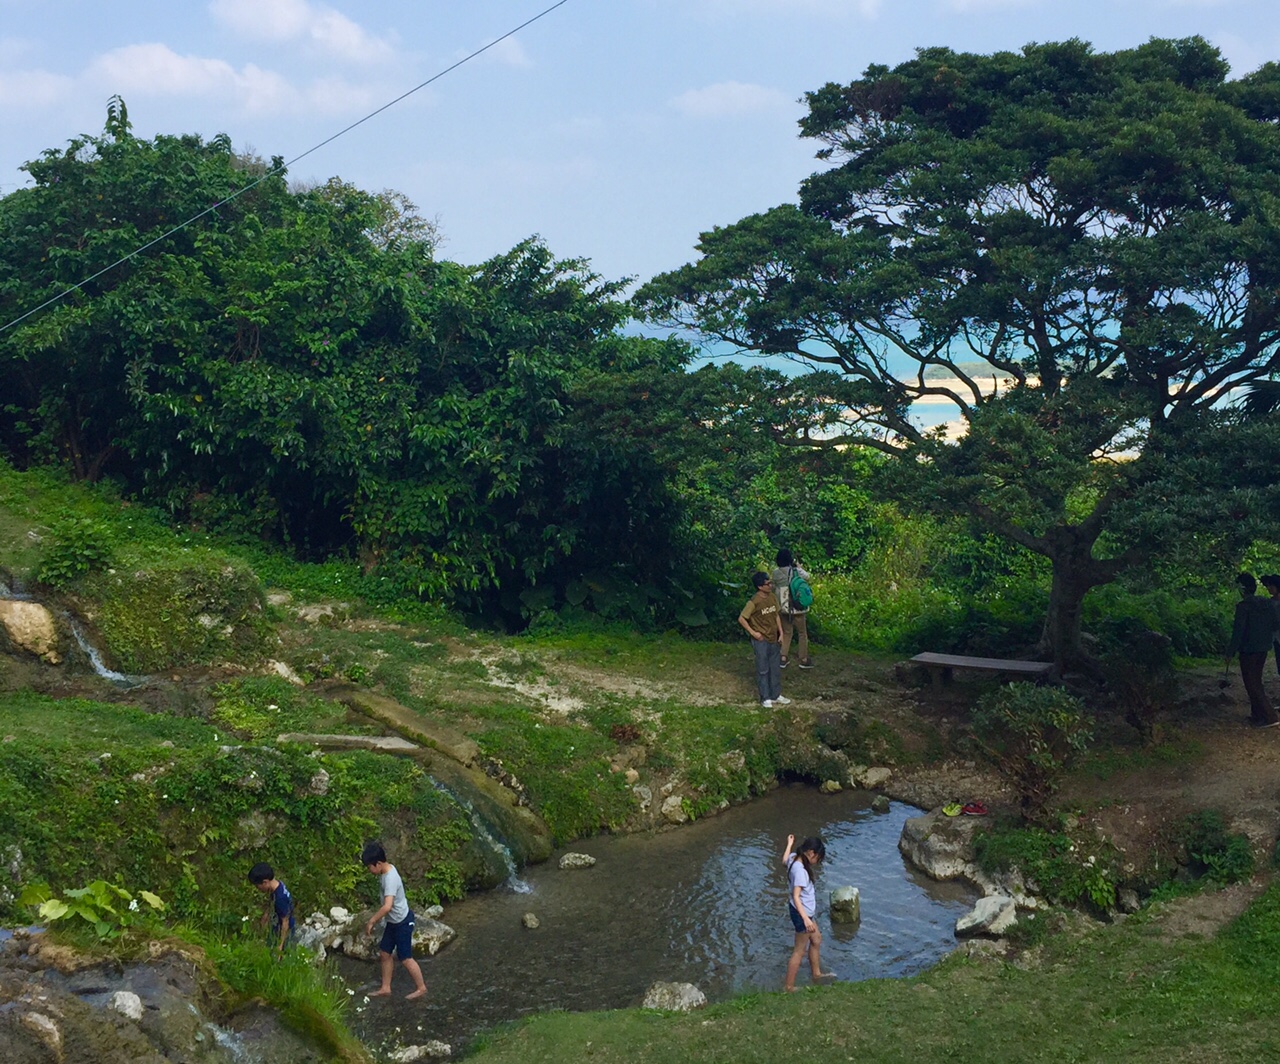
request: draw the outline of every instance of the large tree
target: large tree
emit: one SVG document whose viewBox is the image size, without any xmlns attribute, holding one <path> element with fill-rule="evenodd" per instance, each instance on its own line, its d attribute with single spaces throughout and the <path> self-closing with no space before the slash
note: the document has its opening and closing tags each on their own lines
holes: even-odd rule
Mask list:
<svg viewBox="0 0 1280 1064">
<path fill-rule="evenodd" d="M 699 261 L 649 282 L 637 295 L 642 314 L 748 350 L 792 357 L 821 369 L 809 381 L 817 417 L 779 416 L 781 434 L 804 446 L 869 445 L 902 459 L 901 483 L 936 509 L 963 514 L 1052 562 L 1053 581 L 1043 643 L 1062 669 L 1089 662 L 1080 642 L 1081 604 L 1086 593 L 1188 536 L 1238 538 L 1261 499 L 1226 460 L 1234 419 L 1223 403 L 1233 390 L 1270 377 L 1280 364 L 1280 68 L 1272 64 L 1233 82 L 1221 54 L 1197 37 L 1103 55 L 1075 40 L 986 56 L 929 48 L 895 69 L 873 65 L 860 80 L 811 92 L 801 128 L 831 164 L 802 183 L 799 206 L 783 206 L 702 235 Z M 952 404 L 960 429 L 947 438 L 912 421 L 911 404 L 930 398 Z"/>
</svg>

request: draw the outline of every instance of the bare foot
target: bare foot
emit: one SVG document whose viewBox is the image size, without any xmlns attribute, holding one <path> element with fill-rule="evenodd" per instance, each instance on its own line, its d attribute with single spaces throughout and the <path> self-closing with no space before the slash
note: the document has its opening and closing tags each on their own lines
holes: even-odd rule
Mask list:
<svg viewBox="0 0 1280 1064">
<path fill-rule="evenodd" d="M 406 1000 L 415 1000 L 425 995 L 428 989 L 424 986 L 406 995 Z"/>
<path fill-rule="evenodd" d="M 828 971 L 814 974 L 813 977 L 814 980 L 825 979 L 837 979 L 838 977 L 836 973 Z"/>
<path fill-rule="evenodd" d="M 783 990 L 787 993 L 792 993 L 796 992 L 796 988 L 793 986 L 784 986 Z"/>
<path fill-rule="evenodd" d="M 390 988 L 380 988 L 380 989 L 373 991 L 368 994 L 369 997 L 387 997 L 391 995 L 391 991 Z"/>
</svg>

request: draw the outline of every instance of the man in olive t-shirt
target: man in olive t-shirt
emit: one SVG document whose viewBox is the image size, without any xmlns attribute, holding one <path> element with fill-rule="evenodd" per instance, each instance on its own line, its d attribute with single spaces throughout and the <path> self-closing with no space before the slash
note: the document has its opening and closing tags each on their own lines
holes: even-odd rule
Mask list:
<svg viewBox="0 0 1280 1064">
<path fill-rule="evenodd" d="M 777 598 L 771 581 L 765 572 L 756 572 L 752 579 L 757 592 L 745 605 L 739 615 L 738 622 L 752 639 L 758 689 L 761 705 L 770 709 L 776 704 L 786 705 L 791 701 L 780 694 L 782 628 Z"/>
</svg>

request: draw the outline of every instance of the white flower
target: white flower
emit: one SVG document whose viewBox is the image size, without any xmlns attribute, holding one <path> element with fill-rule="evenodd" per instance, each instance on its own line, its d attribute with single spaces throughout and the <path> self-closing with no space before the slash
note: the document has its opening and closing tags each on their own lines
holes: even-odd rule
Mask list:
<svg viewBox="0 0 1280 1064">
<path fill-rule="evenodd" d="M 130 911 L 135 912 L 138 910 L 138 903 L 136 899 L 131 899 L 128 907 Z"/>
<path fill-rule="evenodd" d="M 266 707 L 270 710 L 278 710 L 279 707 L 275 704 L 270 704 Z"/>
</svg>

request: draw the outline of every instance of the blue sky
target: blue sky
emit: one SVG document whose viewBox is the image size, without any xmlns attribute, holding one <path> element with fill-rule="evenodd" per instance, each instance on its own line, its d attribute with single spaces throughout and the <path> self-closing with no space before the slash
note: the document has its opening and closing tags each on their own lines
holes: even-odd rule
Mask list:
<svg viewBox="0 0 1280 1064">
<path fill-rule="evenodd" d="M 1203 35 L 1222 49 L 1238 75 L 1280 56 L 1280 5 L 1274 0 L 572 0 L 528 29 L 296 165 L 292 178 L 320 182 L 336 174 L 369 190 L 398 189 L 443 226 L 446 257 L 475 263 L 537 232 L 558 255 L 587 257 L 605 277 L 648 276 L 690 260 L 698 232 L 793 198 L 799 181 L 819 165 L 796 131 L 802 93 L 829 81 L 851 81 L 870 63 L 895 64 L 930 44 L 984 52 L 1077 35 L 1104 50 L 1133 46 L 1153 36 Z M 227 132 L 238 148 L 291 158 L 550 5 L 550 0 L 328 0 L 0 0 L 0 194 L 26 183 L 20 164 L 80 133 L 100 131 L 111 94 L 124 96 L 137 134 Z"/>
</svg>

